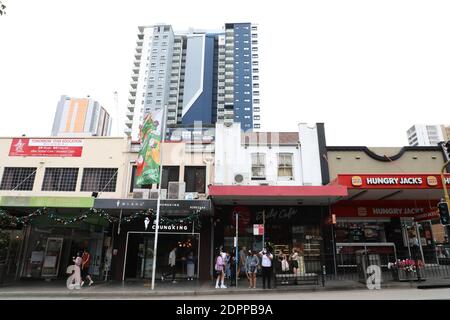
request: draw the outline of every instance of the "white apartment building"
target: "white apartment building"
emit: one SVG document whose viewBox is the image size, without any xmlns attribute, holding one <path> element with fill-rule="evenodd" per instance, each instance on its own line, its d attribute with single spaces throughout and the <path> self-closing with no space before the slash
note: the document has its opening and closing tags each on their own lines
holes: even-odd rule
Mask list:
<svg viewBox="0 0 450 320">
<path fill-rule="evenodd" d="M 414 124 L 407 132 L 408 142 L 410 146 L 433 146 L 438 145 L 439 142 L 446 140 L 447 135 L 446 126 L 436 125 L 430 125 Z"/>
</svg>

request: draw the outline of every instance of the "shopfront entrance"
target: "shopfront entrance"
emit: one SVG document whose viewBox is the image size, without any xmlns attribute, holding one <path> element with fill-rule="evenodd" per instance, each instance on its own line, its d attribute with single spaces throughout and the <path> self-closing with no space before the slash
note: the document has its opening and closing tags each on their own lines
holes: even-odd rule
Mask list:
<svg viewBox="0 0 450 320">
<path fill-rule="evenodd" d="M 177 248 L 176 255 L 176 278 L 187 278 L 187 257 L 192 253 L 194 260 L 194 278 L 198 278 L 199 274 L 200 233 L 158 232 L 158 242 L 156 262 L 156 278 L 160 278 L 164 274 L 169 272 L 168 260 L 170 251 L 175 247 Z M 129 231 L 127 234 L 123 274 L 122 280 L 151 280 L 153 268 L 155 232 L 143 232 Z"/>
</svg>

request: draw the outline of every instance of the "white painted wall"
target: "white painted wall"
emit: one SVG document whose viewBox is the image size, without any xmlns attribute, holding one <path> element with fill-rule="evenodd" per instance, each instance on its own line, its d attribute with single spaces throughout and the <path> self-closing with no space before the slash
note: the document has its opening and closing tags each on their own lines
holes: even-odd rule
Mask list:
<svg viewBox="0 0 450 320">
<path fill-rule="evenodd" d="M 235 184 L 234 179 L 235 174 L 240 173 L 246 178 L 243 184 L 254 185 L 258 185 L 263 182 L 267 182 L 271 185 L 302 185 L 306 184 L 317 185 L 321 185 L 321 174 L 317 132 L 316 127 L 310 128 L 302 128 L 303 136 L 300 136 L 301 146 L 287 145 L 289 146 L 275 146 L 269 147 L 264 145 L 258 146 L 251 146 L 245 147 L 241 142 L 241 131 L 239 123 L 235 123 L 229 127 L 216 123 L 215 171 L 215 175 L 214 184 L 223 185 L 231 185 Z M 266 181 L 251 180 L 251 153 L 265 153 L 265 163 Z M 293 153 L 293 180 L 288 180 L 284 177 L 278 177 L 278 153 Z"/>
</svg>

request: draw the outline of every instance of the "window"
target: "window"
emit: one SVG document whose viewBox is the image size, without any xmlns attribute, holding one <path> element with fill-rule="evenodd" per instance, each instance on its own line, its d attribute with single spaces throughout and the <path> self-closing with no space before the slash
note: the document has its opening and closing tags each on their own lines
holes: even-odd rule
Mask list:
<svg viewBox="0 0 450 320">
<path fill-rule="evenodd" d="M 156 105 L 161 105 L 161 100 L 156 100 Z"/>
<path fill-rule="evenodd" d="M 254 77 L 253 75 L 253 80 L 259 80 L 259 76 L 255 75 Z"/>
<path fill-rule="evenodd" d="M 278 177 L 286 177 L 291 178 L 293 177 L 292 162 L 292 153 L 279 153 L 278 156 Z"/>
<path fill-rule="evenodd" d="M 258 44 L 258 41 L 257 40 L 252 40 L 252 44 L 256 44 L 254 45 Z"/>
<path fill-rule="evenodd" d="M 163 81 L 164 79 L 164 77 L 160 76 L 159 78 L 158 76 L 158 81 Z"/>
<path fill-rule="evenodd" d="M 255 112 L 260 112 L 260 107 L 254 107 L 253 110 Z"/>
<path fill-rule="evenodd" d="M 159 74 L 164 74 L 165 72 L 165 70 L 161 69 L 160 71 L 159 69 Z"/>
<path fill-rule="evenodd" d="M 252 26 L 251 29 L 255 31 L 257 30 L 257 26 Z"/>
<path fill-rule="evenodd" d="M 255 129 L 259 129 L 260 128 L 260 124 L 256 124 L 255 122 L 254 127 Z"/>
<path fill-rule="evenodd" d="M 257 38 L 257 34 L 252 34 L 252 38 Z"/>
<path fill-rule="evenodd" d="M 252 51 L 258 51 L 258 47 L 252 47 Z"/>
<path fill-rule="evenodd" d="M 118 168 L 84 168 L 81 187 L 81 191 L 106 192 L 115 192 L 116 187 Z"/>
<path fill-rule="evenodd" d="M 36 167 L 5 167 L 0 188 L 0 190 L 18 190 L 29 191 L 33 190 L 33 186 L 37 169 Z"/>
<path fill-rule="evenodd" d="M 75 191 L 79 168 L 46 168 L 42 187 L 42 191 Z"/>
<path fill-rule="evenodd" d="M 253 86 L 253 88 L 259 88 L 259 83 L 254 83 Z"/>
<path fill-rule="evenodd" d="M 252 64 L 254 66 L 258 66 L 258 61 L 253 61 Z"/>
<path fill-rule="evenodd" d="M 168 35 L 163 35 L 163 39 L 167 39 L 168 37 Z"/>
<path fill-rule="evenodd" d="M 159 40 L 159 35 L 155 35 L 154 38 L 154 40 Z"/>
<path fill-rule="evenodd" d="M 254 120 L 260 120 L 260 115 L 254 115 Z"/>
<path fill-rule="evenodd" d="M 192 192 L 205 193 L 206 177 L 206 167 L 196 167 L 186 166 L 185 169 L 185 173 L 184 180 L 186 183 L 186 192 Z"/>
<path fill-rule="evenodd" d="M 254 68 L 253 71 L 255 73 L 259 73 L 259 69 L 258 68 Z"/>
<path fill-rule="evenodd" d="M 252 101 L 256 104 L 259 104 L 260 102 L 260 100 L 258 99 L 254 99 L 254 101 Z"/>
<path fill-rule="evenodd" d="M 163 166 L 162 173 L 161 189 L 168 189 L 168 183 L 171 182 L 178 182 L 179 180 L 179 166 Z"/>
<path fill-rule="evenodd" d="M 259 91 L 254 91 L 253 95 L 255 96 L 259 96 Z"/>
<path fill-rule="evenodd" d="M 162 92 L 157 92 L 156 96 L 157 95 L 158 96 L 162 96 Z"/>
<path fill-rule="evenodd" d="M 251 168 L 252 174 L 252 180 L 264 180 L 265 178 L 265 154 L 261 153 L 252 153 L 251 158 L 252 156 L 252 170 Z"/>
</svg>

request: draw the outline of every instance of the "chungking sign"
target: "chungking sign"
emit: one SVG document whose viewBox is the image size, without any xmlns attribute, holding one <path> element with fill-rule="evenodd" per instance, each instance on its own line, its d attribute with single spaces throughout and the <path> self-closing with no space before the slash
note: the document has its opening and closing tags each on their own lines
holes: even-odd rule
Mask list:
<svg viewBox="0 0 450 320">
<path fill-rule="evenodd" d="M 13 138 L 10 148 L 9 156 L 28 156 L 51 157 L 81 157 L 83 146 L 83 139 L 64 139 L 58 138 L 50 139 L 42 138 L 44 139 L 36 138 Z"/>
</svg>

